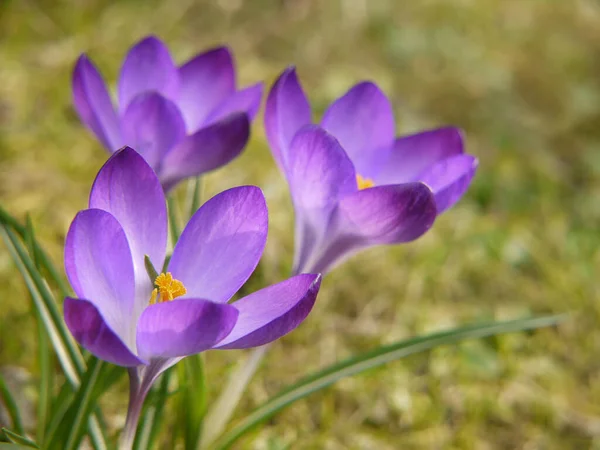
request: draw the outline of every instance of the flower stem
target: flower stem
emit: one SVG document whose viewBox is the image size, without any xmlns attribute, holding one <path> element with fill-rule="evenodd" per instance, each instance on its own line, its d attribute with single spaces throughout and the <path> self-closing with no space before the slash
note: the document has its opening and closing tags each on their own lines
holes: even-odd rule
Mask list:
<svg viewBox="0 0 600 450">
<path fill-rule="evenodd" d="M 131 450 L 133 446 L 140 415 L 145 398 L 148 392 L 148 387 L 140 383 L 140 379 L 137 368 L 130 368 L 128 370 L 130 382 L 130 389 L 129 402 L 125 425 L 120 438 L 119 446 L 119 450 Z"/>
</svg>

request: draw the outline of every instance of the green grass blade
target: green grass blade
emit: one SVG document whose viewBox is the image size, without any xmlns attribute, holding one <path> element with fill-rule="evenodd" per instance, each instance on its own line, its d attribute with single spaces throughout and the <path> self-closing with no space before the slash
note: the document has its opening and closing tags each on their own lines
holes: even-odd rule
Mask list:
<svg viewBox="0 0 600 450">
<path fill-rule="evenodd" d="M 36 317 L 38 336 L 38 360 L 40 372 L 39 391 L 37 406 L 37 431 L 36 435 L 38 442 L 44 442 L 44 435 L 50 403 L 51 388 L 53 377 L 53 373 L 51 369 L 51 351 L 46 332 L 42 319 L 38 310 L 34 307 L 34 313 Z M 33 225 L 28 213 L 26 219 L 25 235 L 24 238 L 35 266 L 39 271 L 41 265 L 39 257 L 38 247 L 36 243 Z"/>
<path fill-rule="evenodd" d="M 179 397 L 180 403 L 178 424 L 180 422 L 184 437 L 184 448 L 187 450 L 194 450 L 198 447 L 201 436 L 203 417 L 206 411 L 206 394 L 207 390 L 206 379 L 204 364 L 204 353 L 187 357 L 183 361 L 178 364 L 177 368 L 179 375 L 179 379 L 183 381 L 183 387 Z"/>
<path fill-rule="evenodd" d="M 39 449 L 39 446 L 35 442 L 28 438 L 17 433 L 11 431 L 5 428 L 1 428 L 4 434 L 10 442 L 24 446 L 28 448 L 32 448 Z"/>
<path fill-rule="evenodd" d="M 70 407 L 61 423 L 57 432 L 48 446 L 48 449 L 73 450 L 77 448 L 86 431 L 89 418 L 93 411 L 98 394 L 96 386 L 103 368 L 104 362 L 96 358 L 92 358 L 88 366 L 88 369 L 82 378 L 80 386 L 76 394 L 73 398 Z"/>
<path fill-rule="evenodd" d="M 21 274 L 32 297 L 35 308 L 38 312 L 48 335 L 58 356 L 62 367 L 68 379 L 77 384 L 77 373 L 84 370 L 85 364 L 82 355 L 67 330 L 61 315 L 57 308 L 55 299 L 44 280 L 36 269 L 33 262 L 18 239 L 13 232 L 4 225 L 0 229 L 0 233 L 10 253 L 17 268 Z"/>
<path fill-rule="evenodd" d="M 171 238 L 173 245 L 178 241 L 180 234 L 181 228 L 179 223 L 179 219 L 177 211 L 177 204 L 175 198 L 172 196 L 168 196 L 167 199 L 169 226 L 170 230 Z"/>
<path fill-rule="evenodd" d="M 30 293 L 35 307 L 38 312 L 50 340 L 69 383 L 76 390 L 80 383 L 79 377 L 85 370 L 85 362 L 73 339 L 67 330 L 54 298 L 47 284 L 36 269 L 30 257 L 13 231 L 4 222 L 0 228 L 0 236 L 4 241 L 10 254 L 17 268 L 21 274 Z M 93 445 L 96 450 L 106 450 L 106 440 L 101 429 L 98 424 L 96 417 L 91 417 L 90 422 L 90 432 Z M 33 244 L 40 249 L 39 253 L 42 262 L 44 253 L 37 243 Z"/>
<path fill-rule="evenodd" d="M 187 198 L 186 205 L 188 205 L 188 214 L 187 219 L 189 220 L 195 213 L 199 209 L 201 200 L 201 177 L 196 177 L 189 180 L 188 183 Z"/>
<path fill-rule="evenodd" d="M 67 384 L 63 386 L 55 400 L 51 410 L 51 419 L 46 428 L 46 436 L 50 442 L 54 437 L 65 418 L 69 409 L 73 403 L 76 393 L 71 386 Z M 115 365 L 105 364 L 102 368 L 95 387 L 94 398 L 98 398 L 113 385 L 124 376 L 127 371 L 123 368 Z M 98 421 L 92 420 L 90 426 L 98 430 L 103 434 L 106 427 L 100 427 L 101 416 L 96 409 Z M 104 436 L 103 441 L 107 441 Z M 101 446 L 102 442 L 98 441 Z"/>
<path fill-rule="evenodd" d="M 52 281 L 55 282 L 62 296 L 68 295 L 69 290 L 64 277 L 62 276 L 60 271 L 58 271 L 46 253 L 36 240 L 34 238 L 32 245 L 39 263 L 48 273 Z M 13 217 L 9 214 L 0 206 L 0 222 L 13 230 L 18 234 L 20 238 L 25 239 L 27 227 L 21 224 Z"/>
<path fill-rule="evenodd" d="M 212 448 L 212 444 L 221 434 L 229 421 L 245 390 L 257 369 L 269 345 L 266 345 L 252 350 L 230 375 L 227 382 L 221 391 L 219 396 L 212 406 L 204 419 L 202 431 L 197 449 L 203 449 Z"/>
<path fill-rule="evenodd" d="M 22 425 L 21 416 L 19 411 L 18 406 L 6 384 L 2 376 L 0 374 L 0 399 L 5 406 L 6 409 L 11 420 L 12 426 L 18 434 L 23 434 L 24 430 Z"/>
<path fill-rule="evenodd" d="M 36 437 L 38 442 L 44 442 L 44 435 L 49 413 L 52 390 L 52 386 L 54 375 L 52 369 L 52 356 L 47 334 L 43 322 L 42 318 L 39 312 L 35 310 L 38 340 L 38 359 L 40 374 L 38 399 L 37 408 L 37 430 Z"/>
<path fill-rule="evenodd" d="M 0 450 L 28 450 L 32 448 L 28 446 L 26 446 L 14 444 L 0 443 Z"/>
<path fill-rule="evenodd" d="M 212 448 L 222 450 L 229 448 L 237 439 L 257 425 L 263 422 L 294 402 L 331 385 L 341 379 L 361 373 L 395 360 L 417 353 L 430 350 L 436 347 L 456 343 L 463 340 L 487 337 L 506 333 L 530 330 L 555 325 L 565 319 L 566 315 L 528 318 L 502 322 L 474 325 L 414 338 L 389 345 L 380 347 L 338 363 L 307 377 L 279 393 L 259 407 L 230 430 L 224 434 Z"/>
<path fill-rule="evenodd" d="M 36 271 L 31 260 L 25 251 L 22 245 L 12 231 L 4 226 L 0 228 L 0 233 L 16 265 L 24 280 L 33 300 L 36 309 L 39 313 L 67 379 L 73 384 L 78 385 L 78 373 L 84 370 L 84 359 L 69 336 L 56 305 L 55 300 L 38 271 Z"/>
</svg>

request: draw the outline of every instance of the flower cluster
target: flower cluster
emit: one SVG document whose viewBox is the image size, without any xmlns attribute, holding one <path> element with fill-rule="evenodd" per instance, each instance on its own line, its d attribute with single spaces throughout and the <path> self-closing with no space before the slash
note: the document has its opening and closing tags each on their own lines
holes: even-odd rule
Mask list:
<svg viewBox="0 0 600 450">
<path fill-rule="evenodd" d="M 137 44 L 130 50 L 121 69 L 118 86 L 118 107 L 116 111 L 101 75 L 87 56 L 83 54 L 77 62 L 73 75 L 73 96 L 75 108 L 84 124 L 91 129 L 108 151 L 112 153 L 125 145 L 135 148 L 155 171 L 166 191 L 185 178 L 199 175 L 222 166 L 238 156 L 248 141 L 250 124 L 257 112 L 261 101 L 263 85 L 259 83 L 241 90 L 237 90 L 232 56 L 227 48 L 217 48 L 196 56 L 177 68 L 164 44 L 155 37 L 148 37 Z"/>
<path fill-rule="evenodd" d="M 79 343 L 98 358 L 132 369 L 134 381 L 148 387 L 161 372 L 186 356 L 210 349 L 238 349 L 266 345 L 296 328 L 308 315 L 317 297 L 322 274 L 353 253 L 372 245 L 405 243 L 418 238 L 431 227 L 437 216 L 453 206 L 466 191 L 477 168 L 477 159 L 465 153 L 462 131 L 449 126 L 396 139 L 392 105 L 382 91 L 372 82 L 358 83 L 329 107 L 318 125 L 313 124 L 310 106 L 293 68 L 283 71 L 269 92 L 264 113 L 264 126 L 274 159 L 288 181 L 295 212 L 295 251 L 292 277 L 232 302 L 232 298 L 255 270 L 267 239 L 268 215 L 263 193 L 255 186 L 234 187 L 205 202 L 190 219 L 169 256 L 167 252 L 168 225 L 165 196 L 179 181 L 221 167 L 241 153 L 249 138 L 250 123 L 258 111 L 262 95 L 262 83 L 238 91 L 231 53 L 224 47 L 205 52 L 177 68 L 162 41 L 150 36 L 134 46 L 125 59 L 118 82 L 118 105 L 116 109 L 100 74 L 85 54 L 78 59 L 73 76 L 74 105 L 81 119 L 112 155 L 99 172 L 90 192 L 89 208 L 77 213 L 66 238 L 65 268 L 76 298 L 65 298 L 64 315 L 68 328 Z M 146 392 L 140 392 L 136 401 L 138 410 Z"/>
</svg>

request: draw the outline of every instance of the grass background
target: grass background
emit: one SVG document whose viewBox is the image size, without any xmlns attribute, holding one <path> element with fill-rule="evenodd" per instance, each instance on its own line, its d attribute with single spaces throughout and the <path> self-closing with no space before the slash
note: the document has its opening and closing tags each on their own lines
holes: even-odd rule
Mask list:
<svg viewBox="0 0 600 450">
<path fill-rule="evenodd" d="M 152 32 L 165 40 L 179 63 L 209 47 L 226 43 L 233 49 L 242 86 L 264 79 L 269 86 L 285 66 L 294 64 L 318 115 L 353 84 L 366 78 L 377 82 L 393 100 L 400 134 L 451 123 L 466 130 L 468 151 L 480 158 L 480 167 L 470 191 L 458 205 L 440 218 L 429 233 L 410 245 L 371 249 L 353 258 L 326 278 L 317 305 L 308 320 L 296 331 L 275 345 L 239 410 L 238 416 L 301 374 L 373 346 L 426 332 L 485 319 L 513 318 L 533 313 L 576 312 L 572 320 L 556 329 L 466 343 L 418 356 L 343 382 L 288 409 L 238 445 L 241 449 L 273 448 L 273 442 L 301 449 L 600 449 L 600 340 L 598 292 L 600 197 L 600 8 L 595 0 L 425 0 L 418 2 L 394 0 L 309 0 L 130 1 L 121 2 L 4 0 L 0 2 L 0 202 L 19 218 L 30 210 L 44 244 L 60 264 L 65 233 L 76 212 L 85 207 L 91 181 L 106 157 L 99 143 L 79 124 L 71 105 L 70 74 L 78 54 L 88 52 L 113 88 L 124 54 L 135 41 Z M 262 186 L 270 208 L 270 237 L 259 271 L 251 280 L 251 290 L 285 278 L 292 259 L 292 211 L 285 184 L 271 159 L 259 118 L 245 154 L 229 166 L 204 178 L 205 197 L 240 183 Z M 17 369 L 34 379 L 37 373 L 35 327 L 24 287 L 4 248 L 0 252 L 0 367 Z M 210 352 L 207 356 L 214 391 L 240 352 Z M 118 390 L 105 400 L 114 411 L 113 426 L 122 425 L 124 398 Z M 167 449 L 176 424 L 162 431 Z M 21 395 L 31 395 L 31 385 Z"/>
</svg>

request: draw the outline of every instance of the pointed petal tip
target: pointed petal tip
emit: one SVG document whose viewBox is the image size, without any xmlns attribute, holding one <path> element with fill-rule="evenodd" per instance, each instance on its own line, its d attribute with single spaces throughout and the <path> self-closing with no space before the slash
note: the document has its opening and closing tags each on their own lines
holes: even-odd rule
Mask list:
<svg viewBox="0 0 600 450">
<path fill-rule="evenodd" d="M 165 46 L 164 42 L 156 35 L 154 34 L 150 34 L 140 39 L 133 47 L 136 47 L 142 45 L 153 45 Z"/>
<path fill-rule="evenodd" d="M 313 308 L 320 286 L 320 274 L 300 274 L 251 294 L 231 304 L 241 312 L 233 331 L 215 348 L 228 349 L 239 349 L 255 347 L 267 344 L 282 337 L 297 328 L 304 320 Z"/>
<path fill-rule="evenodd" d="M 91 60 L 90 59 L 86 53 L 81 53 L 77 59 L 75 64 L 75 68 L 77 69 L 81 68 L 82 65 L 87 64 L 91 64 Z"/>
<path fill-rule="evenodd" d="M 165 192 L 167 192 L 183 179 L 193 176 L 197 176 L 217 169 L 230 162 L 243 152 L 250 135 L 250 119 L 246 112 L 236 112 L 206 127 L 200 129 L 193 134 L 187 137 L 167 154 L 163 160 L 160 176 Z"/>
</svg>

